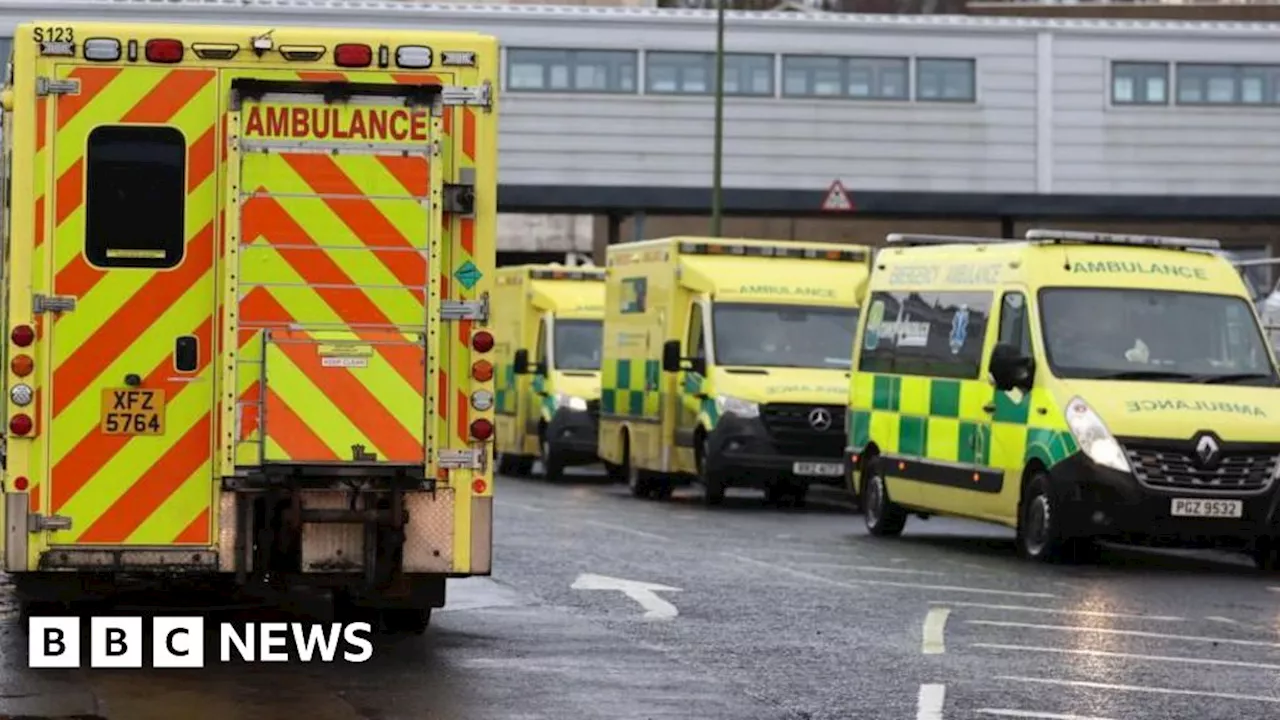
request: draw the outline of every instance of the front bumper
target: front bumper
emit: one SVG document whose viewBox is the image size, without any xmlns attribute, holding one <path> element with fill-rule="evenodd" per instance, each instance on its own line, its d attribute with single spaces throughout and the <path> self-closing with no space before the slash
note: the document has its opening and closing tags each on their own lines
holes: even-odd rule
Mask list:
<svg viewBox="0 0 1280 720">
<path fill-rule="evenodd" d="M 560 408 L 555 412 L 547 428 L 548 440 L 566 465 L 590 464 L 598 461 L 598 420 L 596 415 L 588 411 L 570 410 L 566 408 Z"/>
<path fill-rule="evenodd" d="M 708 437 L 707 471 L 718 475 L 727 487 L 763 487 L 770 483 L 782 480 L 793 484 L 845 486 L 843 429 L 836 425 L 820 433 L 815 431 L 811 437 L 789 435 L 785 441 L 771 434 L 760 417 L 748 418 L 728 414 L 721 417 Z M 828 467 L 830 474 L 796 473 L 799 464 L 809 465 L 809 469 Z"/>
<path fill-rule="evenodd" d="M 1098 537 L 1156 545 L 1190 547 L 1246 546 L 1261 538 L 1280 537 L 1280 482 L 1273 482 L 1263 491 L 1250 494 L 1152 488 L 1141 484 L 1132 473 L 1124 473 L 1096 465 L 1080 452 L 1053 466 L 1050 472 L 1052 481 L 1063 490 L 1068 504 L 1068 522 L 1073 535 Z M 1173 516 L 1172 507 L 1174 498 L 1239 501 L 1242 506 L 1242 518 L 1206 518 Z"/>
</svg>

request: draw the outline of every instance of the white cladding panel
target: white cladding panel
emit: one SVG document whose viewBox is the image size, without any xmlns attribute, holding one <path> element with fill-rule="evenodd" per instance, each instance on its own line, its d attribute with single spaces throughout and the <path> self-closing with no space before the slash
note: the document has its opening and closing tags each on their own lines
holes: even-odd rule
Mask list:
<svg viewBox="0 0 1280 720">
<path fill-rule="evenodd" d="M 915 191 L 1269 195 L 1280 193 L 1280 107 L 1111 106 L 1110 61 L 1280 63 L 1279 26 L 1262 24 L 1093 21 L 927 16 L 807 16 L 753 13 L 729 18 L 726 43 L 728 52 L 829 55 L 974 58 L 977 67 L 975 103 L 730 96 L 725 102 L 724 185 L 731 188 L 822 190 L 838 177 L 850 189 Z M 412 26 L 492 32 L 506 48 L 548 48 L 712 51 L 715 40 L 713 12 L 577 7 L 426 5 L 400 2 L 190 0 L 186 2 L 60 0 L 56 3 L 0 0 L 0 36 L 27 17 L 270 25 Z M 639 94 L 502 92 L 500 180 L 504 185 L 706 187 L 711 184 L 714 110 L 711 96 L 645 96 L 641 58 Z"/>
</svg>

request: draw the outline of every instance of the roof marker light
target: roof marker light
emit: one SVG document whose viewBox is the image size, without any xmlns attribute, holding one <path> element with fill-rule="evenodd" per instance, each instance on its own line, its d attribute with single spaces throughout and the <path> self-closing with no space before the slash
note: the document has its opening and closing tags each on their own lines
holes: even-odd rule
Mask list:
<svg viewBox="0 0 1280 720">
<path fill-rule="evenodd" d="M 110 62 L 119 60 L 121 56 L 121 41 L 111 38 L 90 38 L 85 41 L 83 51 L 85 59 L 104 62 Z"/>
<path fill-rule="evenodd" d="M 226 60 L 235 57 L 241 49 L 239 45 L 227 43 L 193 43 L 192 48 L 193 53 L 200 59 L 211 60 Z"/>
<path fill-rule="evenodd" d="M 334 54 L 335 64 L 341 67 L 368 67 L 372 61 L 372 50 L 368 45 L 354 44 L 340 44 L 335 47 Z"/>
<path fill-rule="evenodd" d="M 442 51 L 441 56 L 442 56 L 441 63 L 446 66 L 474 66 L 476 63 L 476 53 L 473 51 Z"/>
<path fill-rule="evenodd" d="M 131 62 L 136 62 L 138 58 L 138 44 L 137 40 L 130 39 L 128 43 L 127 48 L 127 59 Z"/>
<path fill-rule="evenodd" d="M 378 66 L 381 68 L 387 68 L 390 63 L 390 52 L 388 46 L 384 45 L 380 45 L 378 49 Z"/>
<path fill-rule="evenodd" d="M 75 54 L 74 43 L 67 41 L 46 41 L 40 42 L 40 54 L 43 56 L 74 57 Z"/>
<path fill-rule="evenodd" d="M 282 45 L 279 49 L 280 54 L 287 60 L 292 61 L 315 61 L 321 59 L 324 55 L 327 49 L 323 46 Z"/>
<path fill-rule="evenodd" d="M 177 39 L 153 39 L 146 42 L 145 49 L 145 57 L 149 62 L 162 63 L 176 63 L 182 61 L 183 51 L 183 44 Z"/>
<path fill-rule="evenodd" d="M 396 52 L 396 63 L 398 67 L 409 69 L 421 69 L 430 68 L 433 62 L 433 52 L 430 47 L 422 46 L 400 46 Z"/>
</svg>

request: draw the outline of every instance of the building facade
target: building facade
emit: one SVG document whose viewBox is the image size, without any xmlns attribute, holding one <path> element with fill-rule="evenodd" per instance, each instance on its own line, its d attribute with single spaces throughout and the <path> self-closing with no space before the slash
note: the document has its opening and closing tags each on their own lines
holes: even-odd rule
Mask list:
<svg viewBox="0 0 1280 720">
<path fill-rule="evenodd" d="M 857 215 L 991 223 L 1003 231 L 1034 218 L 1270 227 L 1280 216 L 1280 133 L 1280 50 L 1275 42 L 1280 24 L 753 12 L 729 14 L 726 33 L 723 181 L 726 213 L 787 218 L 819 217 L 828 186 L 837 180 L 850 191 Z M 493 32 L 503 43 L 500 203 L 505 212 L 591 214 L 614 218 L 604 233 L 625 237 L 622 221 L 637 216 L 701 216 L 709 206 L 713 162 L 715 13 L 704 10 L 287 0 L 259 3 L 62 0 L 57 3 L 0 0 L 0 36 L 26 17 L 239 23 L 243 24 L 414 25 Z"/>
</svg>

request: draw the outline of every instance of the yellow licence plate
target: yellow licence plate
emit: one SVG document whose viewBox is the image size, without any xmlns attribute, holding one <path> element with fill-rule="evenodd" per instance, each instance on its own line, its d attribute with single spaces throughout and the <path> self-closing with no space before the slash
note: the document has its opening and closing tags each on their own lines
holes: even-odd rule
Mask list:
<svg viewBox="0 0 1280 720">
<path fill-rule="evenodd" d="M 110 435 L 164 435 L 165 406 L 166 396 L 163 390 L 126 388 L 128 389 L 104 389 L 102 397 L 101 432 Z"/>
</svg>

